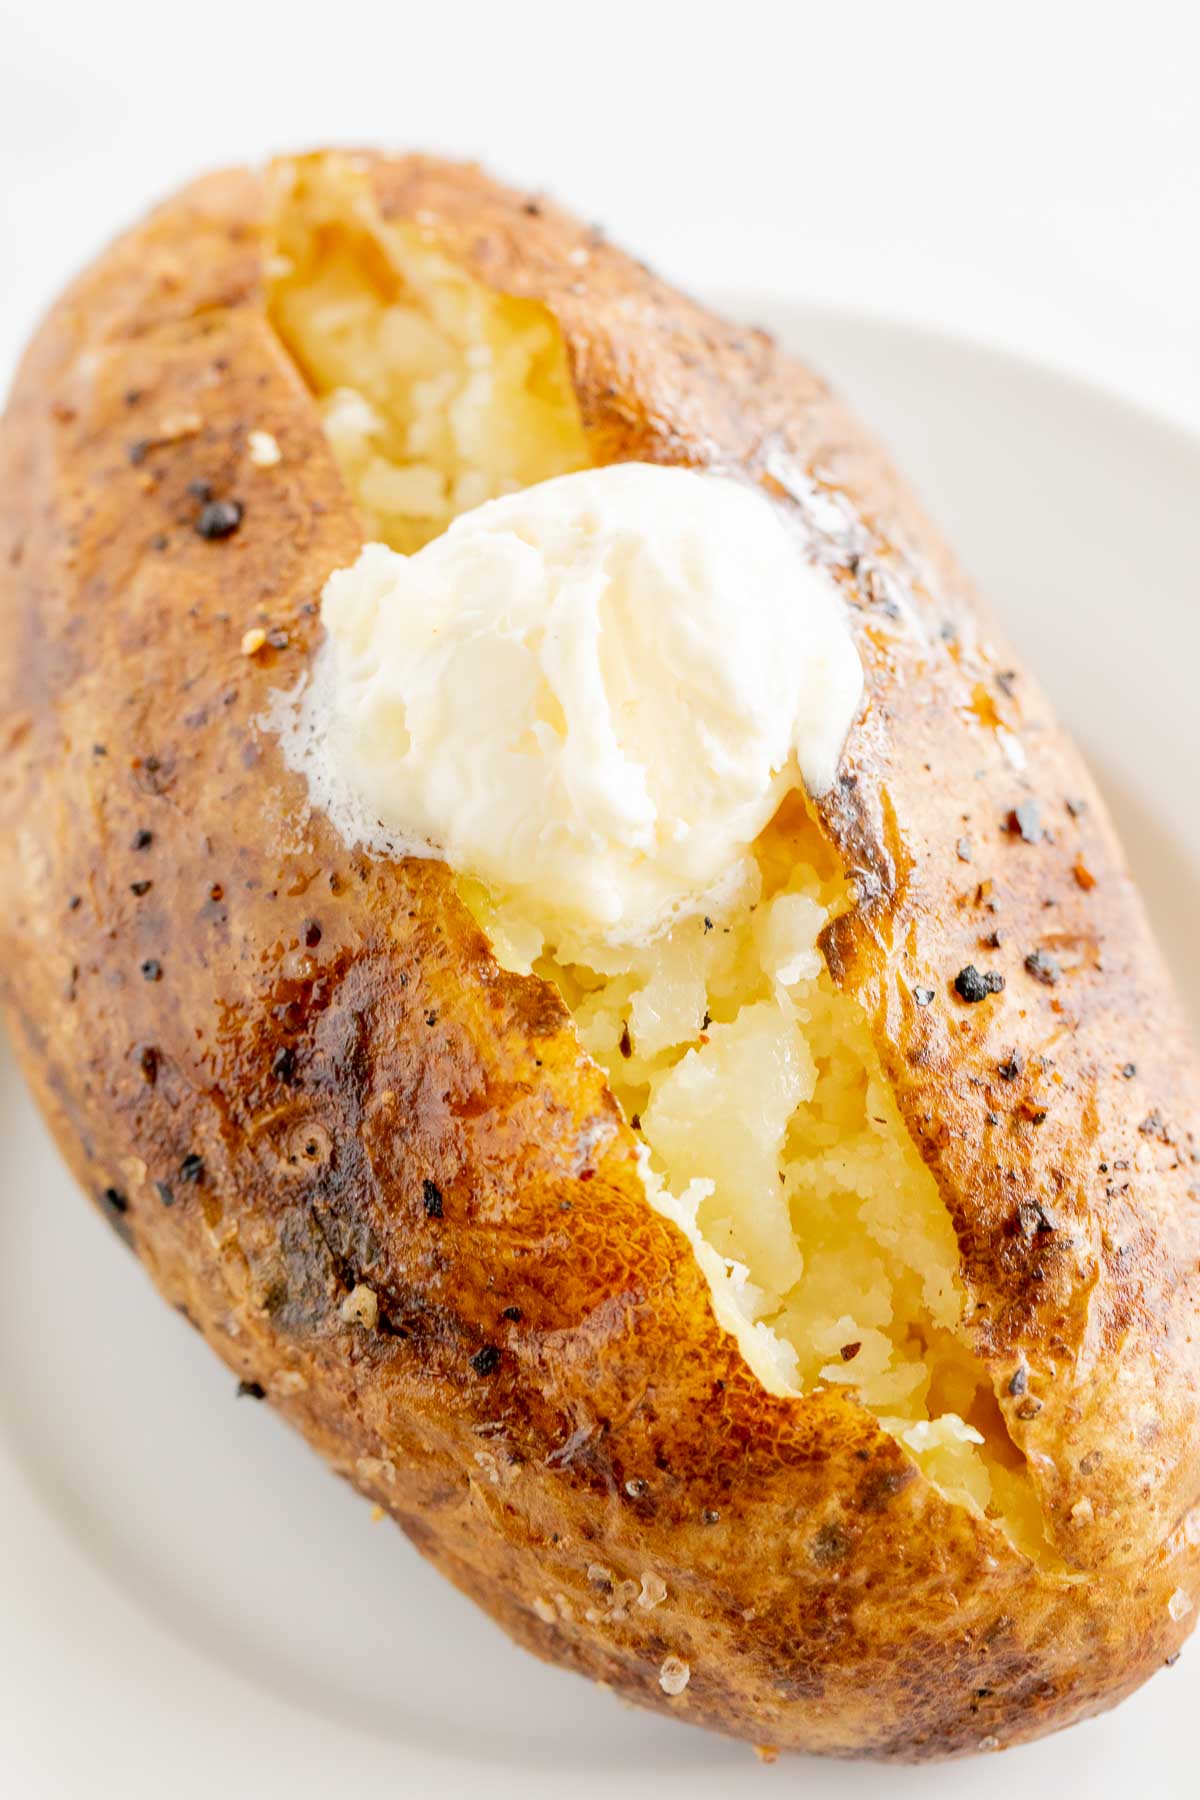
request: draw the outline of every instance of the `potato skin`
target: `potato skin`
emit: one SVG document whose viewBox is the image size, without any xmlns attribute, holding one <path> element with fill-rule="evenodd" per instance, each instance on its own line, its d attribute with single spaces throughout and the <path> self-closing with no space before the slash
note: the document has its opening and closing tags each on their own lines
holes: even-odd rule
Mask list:
<svg viewBox="0 0 1200 1800">
<path fill-rule="evenodd" d="M 1032 1738 L 1112 1703 L 1178 1650 L 1200 1599 L 1200 1237 L 1195 1059 L 1104 810 L 1080 761 L 887 461 L 819 380 L 757 332 L 722 324 L 556 209 L 439 160 L 360 158 L 386 215 L 410 218 L 482 282 L 543 301 L 559 319 L 597 461 L 637 458 L 742 471 L 792 513 L 844 586 L 867 671 L 869 702 L 819 821 L 858 882 L 858 906 L 826 935 L 834 978 L 865 1007 L 902 1112 L 954 1216 L 975 1337 L 1011 1438 L 1025 1454 L 1068 1576 L 1035 1567 L 992 1526 L 945 1502 L 871 1416 L 844 1395 L 769 1396 L 718 1327 L 688 1245 L 644 1200 L 630 1132 L 550 988 L 500 971 L 440 865 L 378 862 L 346 851 L 257 723 L 273 691 L 296 682 L 317 640 L 323 581 L 357 554 L 361 534 L 307 392 L 267 323 L 261 282 L 263 181 L 240 171 L 200 180 L 108 251 L 58 302 L 25 356 L 0 433 L 0 895 L 0 984 L 25 1073 L 74 1170 L 168 1299 L 447 1574 L 526 1646 L 647 1703 L 762 1744 L 911 1760 Z M 245 507 L 239 529 L 221 541 L 199 536 L 200 483 Z M 965 964 L 1004 975 L 1004 992 L 968 1005 L 953 986 Z M 346 1322 L 340 1304 L 359 1281 L 379 1293 L 378 1329 Z M 262 470 L 246 454 L 251 429 L 273 433 L 283 461 Z M 658 1680 L 667 1655 L 690 1665 L 687 1688 L 668 1698 Z M 253 658 L 239 652 L 243 631 L 260 624 L 283 636 Z M 663 1577 L 667 1598 L 641 1604 L 642 1572 Z"/>
</svg>

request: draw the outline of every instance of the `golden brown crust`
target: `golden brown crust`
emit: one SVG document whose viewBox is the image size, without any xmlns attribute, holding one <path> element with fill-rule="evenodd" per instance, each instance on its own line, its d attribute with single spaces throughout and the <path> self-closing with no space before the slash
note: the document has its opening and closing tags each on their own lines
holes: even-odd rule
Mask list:
<svg viewBox="0 0 1200 1800">
<path fill-rule="evenodd" d="M 977 1342 L 1071 1578 L 1035 1568 L 992 1526 L 944 1502 L 870 1416 L 843 1395 L 772 1398 L 717 1327 L 691 1251 L 643 1197 L 630 1134 L 552 991 L 499 970 L 438 864 L 369 862 L 337 841 L 254 721 L 306 665 L 324 578 L 355 555 L 360 534 L 307 393 L 267 323 L 260 284 L 262 183 L 240 172 L 200 181 L 116 245 L 59 302 L 26 355 L 0 435 L 1 972 L 4 1000 L 27 1073 L 74 1168 L 173 1303 L 442 1568 L 523 1643 L 644 1701 L 765 1744 L 900 1757 L 946 1754 L 1035 1735 L 1112 1702 L 1179 1649 L 1199 1579 L 1197 1072 L 1167 981 L 1092 782 L 885 459 L 823 385 L 759 333 L 723 325 L 554 208 L 499 188 L 475 170 L 421 158 L 363 158 L 380 202 L 497 290 L 539 298 L 558 317 L 597 460 L 636 458 L 741 469 L 790 509 L 845 586 L 868 672 L 869 705 L 820 820 L 858 880 L 859 905 L 828 934 L 830 968 L 867 1009 L 888 1074 L 957 1225 Z M 220 542 L 197 535 L 198 482 L 245 505 L 240 529 Z M 340 1303 L 360 1280 L 379 1292 L 380 1329 L 345 1322 Z M 953 987 L 966 964 L 1005 976 L 1005 990 L 971 1005 Z M 283 462 L 260 470 L 245 455 L 251 428 L 274 433 Z M 658 1678 L 668 1654 L 690 1664 L 687 1689 L 668 1700 Z M 256 658 L 240 655 L 242 632 L 258 624 L 282 635 Z M 661 1604 L 638 1602 L 643 1571 L 665 1578 Z"/>
</svg>

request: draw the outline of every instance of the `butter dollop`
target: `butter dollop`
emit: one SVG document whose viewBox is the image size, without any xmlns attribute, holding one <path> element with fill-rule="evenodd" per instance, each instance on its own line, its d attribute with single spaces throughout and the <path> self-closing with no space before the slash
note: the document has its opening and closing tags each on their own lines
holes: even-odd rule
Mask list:
<svg viewBox="0 0 1200 1800">
<path fill-rule="evenodd" d="M 812 562 L 772 502 L 747 482 L 706 472 L 631 462 L 558 477 L 462 513 L 443 534 L 409 557 L 374 543 L 326 584 L 321 612 L 327 635 L 293 746 L 317 798 L 349 839 L 384 836 L 391 847 L 444 857 L 456 870 L 535 903 L 538 915 L 615 942 L 643 941 L 718 888 L 794 784 L 819 797 L 830 788 L 863 690 L 862 669 L 835 580 Z"/>
</svg>

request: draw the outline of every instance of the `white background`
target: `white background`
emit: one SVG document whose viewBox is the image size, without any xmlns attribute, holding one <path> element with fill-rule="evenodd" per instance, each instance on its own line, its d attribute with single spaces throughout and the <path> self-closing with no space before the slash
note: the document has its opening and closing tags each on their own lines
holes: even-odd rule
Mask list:
<svg viewBox="0 0 1200 1800">
<path fill-rule="evenodd" d="M 724 5 L 623 0 L 488 3 L 216 0 L 87 0 L 0 0 L 0 375 L 48 294 L 118 225 L 198 167 L 324 141 L 416 146 L 481 158 L 518 182 L 549 188 L 677 279 L 709 291 L 767 292 L 885 312 L 1041 356 L 1200 425 L 1200 10 L 1185 0 L 1115 5 L 1057 0 L 924 4 L 917 0 L 730 0 Z"/>
</svg>

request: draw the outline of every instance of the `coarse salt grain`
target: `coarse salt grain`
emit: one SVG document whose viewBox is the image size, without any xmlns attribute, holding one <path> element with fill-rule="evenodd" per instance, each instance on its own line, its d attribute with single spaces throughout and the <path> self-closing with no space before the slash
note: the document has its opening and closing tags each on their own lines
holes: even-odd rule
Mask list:
<svg viewBox="0 0 1200 1800">
<path fill-rule="evenodd" d="M 636 1603 L 643 1610 L 652 1610 L 666 1599 L 668 1590 L 663 1579 L 654 1572 L 644 1572 L 641 1577 L 641 1590 Z"/>
<path fill-rule="evenodd" d="M 374 1290 L 368 1286 L 360 1283 L 348 1294 L 341 1304 L 340 1313 L 342 1319 L 348 1323 L 357 1323 L 368 1329 L 374 1329 L 378 1321 L 378 1297 Z"/>
<path fill-rule="evenodd" d="M 1076 1502 L 1071 1508 L 1070 1517 L 1075 1524 L 1084 1524 L 1092 1521 L 1094 1517 L 1094 1508 L 1091 1499 L 1085 1496 Z"/>
<path fill-rule="evenodd" d="M 542 1597 L 536 1597 L 532 1604 L 534 1613 L 543 1623 L 552 1624 L 557 1621 L 557 1615 L 554 1607 L 550 1601 Z"/>
<path fill-rule="evenodd" d="M 665 1658 L 659 1670 L 659 1685 L 663 1692 L 669 1696 L 676 1696 L 682 1693 L 689 1683 L 691 1673 L 689 1663 L 673 1655 Z"/>
<path fill-rule="evenodd" d="M 1177 1588 L 1170 1597 L 1167 1604 L 1168 1612 L 1173 1622 L 1179 1622 L 1192 1610 L 1193 1602 L 1183 1589 Z"/>
<path fill-rule="evenodd" d="M 281 461 L 281 452 L 276 439 L 272 434 L 263 430 L 256 429 L 250 431 L 247 438 L 249 460 L 254 466 L 262 468 L 273 467 Z"/>
</svg>

